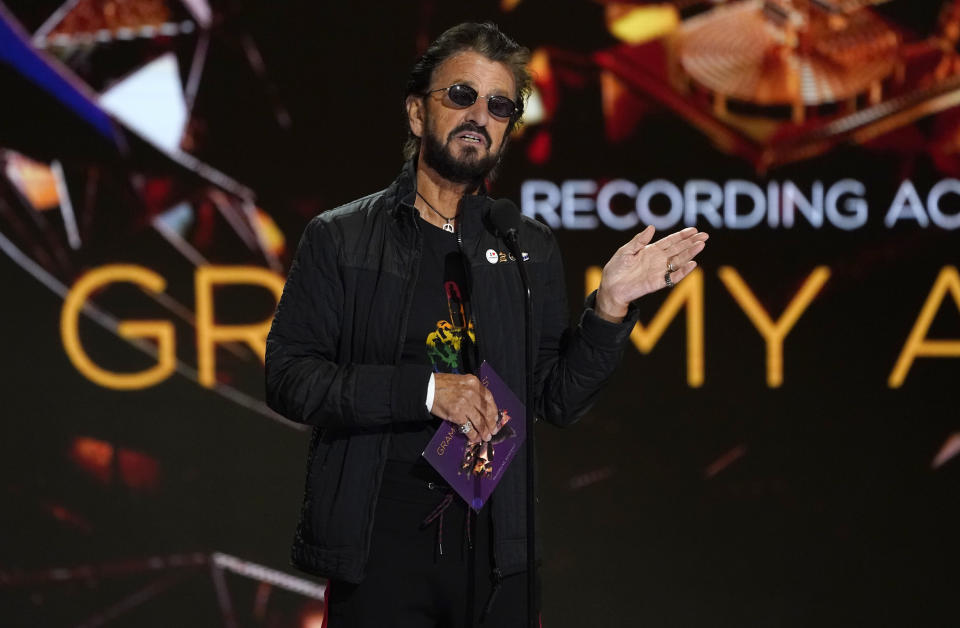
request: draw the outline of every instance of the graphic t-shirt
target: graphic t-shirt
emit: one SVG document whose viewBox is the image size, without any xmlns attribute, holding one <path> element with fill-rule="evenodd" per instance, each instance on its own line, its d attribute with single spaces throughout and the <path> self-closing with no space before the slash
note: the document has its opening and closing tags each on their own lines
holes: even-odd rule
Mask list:
<svg viewBox="0 0 960 628">
<path fill-rule="evenodd" d="M 418 224 L 423 237 L 423 248 L 419 273 L 409 314 L 401 362 L 409 364 L 429 364 L 435 373 L 467 374 L 475 371 L 474 348 L 475 338 L 470 313 L 470 303 L 464 258 L 459 249 L 455 234 L 447 232 L 417 217 Z M 440 418 L 429 422 L 394 422 L 394 432 L 388 457 L 391 461 L 418 462 L 421 458 L 421 453 L 440 424 Z"/>
</svg>

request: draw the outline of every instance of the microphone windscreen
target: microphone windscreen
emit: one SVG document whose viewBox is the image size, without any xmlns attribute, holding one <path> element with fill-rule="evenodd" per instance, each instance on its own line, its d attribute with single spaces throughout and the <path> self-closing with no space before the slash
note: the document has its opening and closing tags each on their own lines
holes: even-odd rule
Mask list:
<svg viewBox="0 0 960 628">
<path fill-rule="evenodd" d="M 508 199 L 502 198 L 494 201 L 490 212 L 490 221 L 502 236 L 514 233 L 519 229 L 521 222 L 521 216 L 520 211 L 514 202 Z"/>
</svg>

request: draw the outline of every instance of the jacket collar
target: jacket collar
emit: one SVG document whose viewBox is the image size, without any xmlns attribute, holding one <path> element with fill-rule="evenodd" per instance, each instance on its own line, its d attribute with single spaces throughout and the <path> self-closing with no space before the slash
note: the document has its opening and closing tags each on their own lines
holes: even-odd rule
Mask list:
<svg viewBox="0 0 960 628">
<path fill-rule="evenodd" d="M 484 193 L 484 188 L 478 195 L 467 195 L 461 198 L 458 209 L 460 217 L 459 225 L 464 241 L 473 241 L 479 238 L 483 231 L 488 229 L 488 216 L 492 203 L 492 199 Z"/>
<path fill-rule="evenodd" d="M 414 204 L 416 185 L 416 168 L 414 160 L 408 160 L 404 164 L 398 176 L 385 192 L 386 207 L 397 218 L 405 216 L 414 217 L 416 212 Z"/>
<path fill-rule="evenodd" d="M 395 217 L 400 218 L 406 216 L 414 219 L 417 211 L 414 205 L 416 193 L 416 163 L 415 158 L 405 162 L 398 176 L 385 192 L 385 198 L 388 207 Z M 472 240 L 478 237 L 487 227 L 489 211 L 493 201 L 487 194 L 487 185 L 483 183 L 477 195 L 466 195 L 462 197 L 458 207 L 460 229 L 465 240 Z"/>
</svg>

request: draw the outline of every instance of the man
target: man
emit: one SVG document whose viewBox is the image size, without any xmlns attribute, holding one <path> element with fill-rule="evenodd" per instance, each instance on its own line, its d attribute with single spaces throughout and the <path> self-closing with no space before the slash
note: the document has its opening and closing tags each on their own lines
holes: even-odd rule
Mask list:
<svg viewBox="0 0 960 628">
<path fill-rule="evenodd" d="M 267 343 L 266 370 L 268 404 L 290 419 L 312 425 L 305 498 L 293 548 L 294 565 L 330 579 L 328 606 L 331 626 L 464 626 L 479 622 L 496 627 L 525 625 L 525 453 L 518 453 L 487 504 L 476 516 L 419 455 L 443 420 L 457 425 L 475 444 L 497 435 L 497 410 L 491 396 L 473 374 L 485 359 L 518 396 L 525 392 L 522 290 L 515 261 L 489 222 L 490 201 L 483 182 L 499 162 L 530 88 L 529 53 L 490 24 L 461 24 L 441 34 L 411 71 L 405 102 L 409 133 L 404 170 L 389 188 L 313 218 L 302 237 Z M 549 228 L 526 218 L 519 229 L 533 294 L 536 397 L 532 402 L 537 417 L 564 426 L 584 414 L 615 367 L 635 320 L 630 303 L 643 295 L 679 281 L 692 270 L 708 236 L 690 228 L 651 244 L 653 229 L 649 227 L 618 250 L 604 268 L 599 290 L 589 297 L 578 325 L 569 330 L 561 257 Z"/>
</svg>

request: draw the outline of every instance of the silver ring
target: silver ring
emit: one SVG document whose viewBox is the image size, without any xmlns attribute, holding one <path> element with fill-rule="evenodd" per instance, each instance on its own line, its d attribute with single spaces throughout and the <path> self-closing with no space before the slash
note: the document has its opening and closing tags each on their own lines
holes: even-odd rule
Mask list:
<svg viewBox="0 0 960 628">
<path fill-rule="evenodd" d="M 666 285 L 666 287 L 671 288 L 675 285 L 670 276 L 670 272 L 667 272 L 664 277 Z"/>
<path fill-rule="evenodd" d="M 669 261 L 667 268 L 668 274 L 671 273 L 675 272 L 677 270 L 673 263 Z"/>
<path fill-rule="evenodd" d="M 472 424 L 468 421 L 460 426 L 459 430 L 460 432 L 461 433 L 465 435 L 469 433 L 473 428 Z"/>
</svg>

